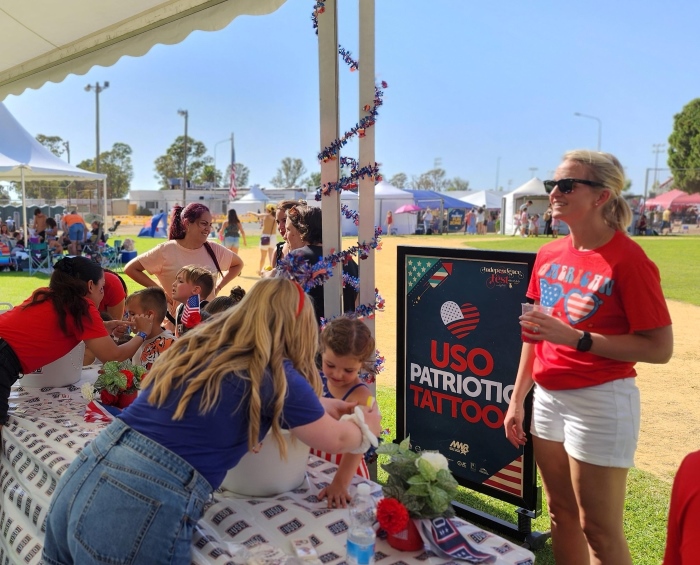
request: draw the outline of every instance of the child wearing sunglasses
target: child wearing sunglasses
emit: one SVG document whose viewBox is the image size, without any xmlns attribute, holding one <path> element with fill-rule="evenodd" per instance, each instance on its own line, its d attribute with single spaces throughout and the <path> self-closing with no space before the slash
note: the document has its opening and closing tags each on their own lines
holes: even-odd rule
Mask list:
<svg viewBox="0 0 700 565">
<path fill-rule="evenodd" d="M 538 253 L 527 293 L 529 299 L 553 308 L 552 316 L 537 312 L 521 316 L 521 323 L 534 343 L 523 343 L 515 386 L 504 422 L 506 437 L 518 450 L 529 440 L 523 427 L 525 395 L 535 386 L 530 433 L 549 506 L 554 555 L 557 563 L 632 563 L 622 526 L 628 468 L 632 466 L 640 425 L 640 402 L 635 380 L 635 362 L 667 363 L 674 347 L 671 321 L 661 288 L 658 268 L 626 233 L 633 214 L 621 194 L 625 183 L 624 169 L 612 154 L 579 150 L 567 153 L 552 179 L 544 182 L 552 206 L 553 230 L 555 220 L 568 223 L 570 235 L 544 245 Z"/>
</svg>

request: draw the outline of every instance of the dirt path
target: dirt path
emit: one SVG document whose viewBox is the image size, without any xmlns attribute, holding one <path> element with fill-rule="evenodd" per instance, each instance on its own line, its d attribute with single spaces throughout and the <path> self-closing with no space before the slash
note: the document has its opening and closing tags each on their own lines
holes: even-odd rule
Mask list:
<svg viewBox="0 0 700 565">
<path fill-rule="evenodd" d="M 638 364 L 637 369 L 642 401 L 642 425 L 636 463 L 640 469 L 648 471 L 669 482 L 685 454 L 700 447 L 700 410 L 697 411 L 700 374 L 700 352 L 698 348 L 698 337 L 700 333 L 700 307 L 669 300 L 669 307 L 674 325 L 675 343 L 673 359 L 666 365 Z M 380 375 L 379 384 L 394 387 L 396 350 L 395 346 L 396 300 L 396 250 L 399 245 L 414 246 L 461 247 L 464 241 L 462 237 L 402 237 L 384 237 L 376 265 L 376 280 L 381 294 L 386 300 L 385 312 L 378 314 L 376 328 L 378 347 L 387 360 L 385 371 Z M 240 254 L 247 266 L 237 283 L 247 289 L 259 279 L 254 274 L 259 260 L 259 249 L 250 247 L 241 249 Z"/>
</svg>

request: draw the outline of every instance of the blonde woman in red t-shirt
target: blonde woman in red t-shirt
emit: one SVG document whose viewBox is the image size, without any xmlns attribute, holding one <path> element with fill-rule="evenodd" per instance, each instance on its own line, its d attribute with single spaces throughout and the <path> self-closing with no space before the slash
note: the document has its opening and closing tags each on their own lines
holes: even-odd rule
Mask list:
<svg viewBox="0 0 700 565">
<path fill-rule="evenodd" d="M 632 466 L 639 430 L 640 404 L 635 378 L 635 362 L 666 363 L 671 358 L 673 343 L 671 321 L 661 289 L 658 270 L 626 232 L 632 214 L 621 194 L 625 181 L 624 171 L 616 157 L 606 153 L 578 150 L 567 153 L 551 181 L 544 181 L 555 218 L 569 225 L 570 235 L 543 246 L 539 251 L 527 293 L 529 299 L 554 308 L 551 316 L 536 312 L 520 317 L 523 330 L 534 344 L 524 343 L 515 385 L 504 422 L 506 437 L 518 449 L 528 440 L 523 425 L 525 396 L 535 386 L 531 430 L 535 454 L 547 497 L 555 558 L 558 563 L 631 565 L 632 561 L 622 528 L 627 470 Z"/>
</svg>

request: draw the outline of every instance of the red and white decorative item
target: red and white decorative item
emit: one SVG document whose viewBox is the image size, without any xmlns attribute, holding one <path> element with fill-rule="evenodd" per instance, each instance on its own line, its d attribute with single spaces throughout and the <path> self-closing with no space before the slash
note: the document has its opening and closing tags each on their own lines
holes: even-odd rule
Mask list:
<svg viewBox="0 0 700 565">
<path fill-rule="evenodd" d="M 95 383 L 83 385 L 82 390 L 83 396 L 90 402 L 97 401 L 106 406 L 114 406 L 121 409 L 125 408 L 135 400 L 141 385 L 141 381 L 146 373 L 146 369 L 127 360 L 122 362 L 111 361 L 104 364 Z"/>
</svg>

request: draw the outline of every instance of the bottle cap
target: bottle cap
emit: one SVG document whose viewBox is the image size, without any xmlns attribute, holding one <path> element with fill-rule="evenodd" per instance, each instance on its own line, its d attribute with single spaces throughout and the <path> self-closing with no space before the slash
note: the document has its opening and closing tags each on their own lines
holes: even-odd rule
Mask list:
<svg viewBox="0 0 700 565">
<path fill-rule="evenodd" d="M 366 483 L 362 483 L 358 485 L 356 490 L 356 494 L 363 496 L 367 496 L 371 494 L 371 492 L 370 485 Z"/>
</svg>

